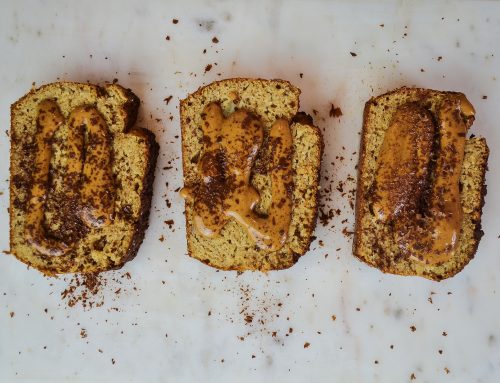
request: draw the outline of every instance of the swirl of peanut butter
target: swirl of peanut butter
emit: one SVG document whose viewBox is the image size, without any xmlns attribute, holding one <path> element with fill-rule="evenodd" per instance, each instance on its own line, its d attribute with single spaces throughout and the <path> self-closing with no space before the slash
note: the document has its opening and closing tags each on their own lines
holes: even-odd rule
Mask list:
<svg viewBox="0 0 500 383">
<path fill-rule="evenodd" d="M 81 218 L 88 227 L 99 227 L 103 225 L 107 225 L 112 222 L 114 210 L 115 186 L 112 168 L 113 164 L 112 138 L 106 123 L 102 116 L 95 107 L 87 106 L 83 106 L 74 109 L 69 116 L 70 126 L 74 128 L 84 128 L 84 148 L 85 152 L 84 159 L 80 193 L 81 203 Z M 79 129 L 70 129 L 75 133 Z M 75 164 L 72 166 L 82 166 L 80 161 L 80 165 Z"/>
<path fill-rule="evenodd" d="M 67 149 L 66 165 L 63 182 L 63 189 L 66 200 L 59 213 L 67 220 L 80 220 L 88 227 L 96 227 L 110 223 L 113 217 L 115 188 L 112 170 L 112 143 L 110 133 L 104 120 L 95 107 L 85 106 L 74 109 L 68 118 L 69 126 L 66 139 Z M 45 205 L 48 197 L 50 164 L 52 154 L 52 141 L 55 133 L 66 122 L 56 102 L 52 100 L 44 100 L 38 104 L 37 130 L 35 137 L 35 155 L 33 177 L 25 225 L 25 239 L 38 251 L 44 255 L 61 256 L 69 252 L 73 248 L 75 237 L 64 240 L 58 240 L 49 236 L 44 227 L 44 215 Z"/>
<path fill-rule="evenodd" d="M 242 225 L 259 248 L 275 251 L 281 248 L 286 240 L 291 219 L 293 178 L 291 161 L 293 152 L 293 144 L 290 130 L 287 120 L 276 120 L 270 130 L 268 139 L 272 155 L 268 168 L 271 179 L 271 204 L 266 218 L 254 213 L 254 208 L 260 201 L 259 193 L 250 183 L 251 171 L 264 139 L 264 132 L 260 119 L 251 112 L 241 109 L 224 118 L 220 104 L 212 103 L 206 106 L 202 114 L 203 146 L 203 155 L 198 165 L 202 183 L 196 188 L 184 188 L 181 192 L 181 196 L 194 201 L 194 225 L 201 234 L 208 237 L 217 236 L 231 217 Z"/>
<path fill-rule="evenodd" d="M 25 234 L 26 240 L 39 252 L 46 255 L 59 256 L 63 255 L 69 251 L 70 247 L 62 241 L 57 241 L 50 238 L 46 238 L 43 226 L 45 202 L 48 188 L 50 160 L 52 154 L 51 145 L 53 136 L 59 128 L 64 123 L 64 119 L 56 102 L 51 100 L 44 100 L 38 104 L 37 132 L 35 136 L 35 150 L 34 169 L 29 201 L 26 215 Z"/>
<path fill-rule="evenodd" d="M 428 115 L 420 107 L 407 104 L 400 107 L 397 112 L 383 142 L 374 183 L 373 210 L 376 218 L 383 222 L 393 221 L 398 246 L 404 254 L 428 264 L 442 263 L 450 259 L 454 253 L 459 240 L 463 217 L 459 185 L 464 157 L 466 136 L 469 119 L 474 116 L 474 109 L 468 100 L 462 94 L 449 96 L 443 100 L 437 111 L 439 141 L 435 155 L 435 167 L 431 178 L 428 173 L 428 164 L 433 155 L 431 138 L 434 129 Z M 426 201 L 427 206 L 422 210 L 422 205 Z M 412 138 L 412 134 L 420 137 L 420 139 Z M 406 179 L 410 181 L 400 182 Z"/>
</svg>

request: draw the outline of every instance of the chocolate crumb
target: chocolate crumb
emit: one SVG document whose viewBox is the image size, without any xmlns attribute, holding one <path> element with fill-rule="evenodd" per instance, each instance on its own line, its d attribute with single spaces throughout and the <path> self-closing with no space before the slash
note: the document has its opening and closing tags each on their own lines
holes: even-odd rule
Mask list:
<svg viewBox="0 0 500 383">
<path fill-rule="evenodd" d="M 342 116 L 342 112 L 340 107 L 335 107 L 333 103 L 332 102 L 331 107 L 329 112 L 329 116 L 334 118 Z"/>
<path fill-rule="evenodd" d="M 178 24 L 179 20 L 177 19 L 172 19 L 172 23 L 174 24 Z"/>
<path fill-rule="evenodd" d="M 489 98 L 485 95 L 483 95 L 482 98 L 483 100 L 487 100 L 485 99 Z"/>
<path fill-rule="evenodd" d="M 166 37 L 167 42 L 168 41 L 170 40 L 170 36 L 168 34 Z"/>
<path fill-rule="evenodd" d="M 356 57 L 358 55 L 356 53 L 352 52 L 350 52 L 350 54 L 352 57 Z"/>
<path fill-rule="evenodd" d="M 164 99 L 164 102 L 166 102 L 167 106 L 173 97 L 172 95 L 169 96 Z"/>
<path fill-rule="evenodd" d="M 304 346 L 304 349 L 308 348 L 310 345 L 310 343 L 309 342 L 305 342 L 303 348 Z"/>
<path fill-rule="evenodd" d="M 410 326 L 411 331 L 414 332 L 416 331 L 416 326 L 412 325 L 413 326 Z"/>
<path fill-rule="evenodd" d="M 216 44 L 216 43 L 220 42 L 219 41 L 217 37 L 213 37 L 212 40 L 212 42 Z"/>
<path fill-rule="evenodd" d="M 205 73 L 211 70 L 212 68 L 212 64 L 208 64 L 205 68 Z"/>
<path fill-rule="evenodd" d="M 15 312 L 10 312 L 9 314 L 12 319 L 15 315 Z"/>
</svg>

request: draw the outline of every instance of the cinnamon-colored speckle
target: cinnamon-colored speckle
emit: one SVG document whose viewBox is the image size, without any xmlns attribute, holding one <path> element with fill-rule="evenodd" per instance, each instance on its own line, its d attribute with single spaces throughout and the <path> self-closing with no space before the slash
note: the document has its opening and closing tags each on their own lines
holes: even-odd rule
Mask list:
<svg viewBox="0 0 500 383">
<path fill-rule="evenodd" d="M 329 116 L 333 118 L 342 116 L 342 112 L 340 108 L 341 107 L 335 107 L 333 103 L 332 102 L 331 107 L 329 112 Z"/>
</svg>

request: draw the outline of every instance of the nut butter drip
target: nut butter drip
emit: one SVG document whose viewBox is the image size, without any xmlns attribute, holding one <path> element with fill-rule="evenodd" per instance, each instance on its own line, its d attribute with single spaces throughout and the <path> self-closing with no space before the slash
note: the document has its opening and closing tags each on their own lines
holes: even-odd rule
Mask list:
<svg viewBox="0 0 500 383">
<path fill-rule="evenodd" d="M 85 227 L 94 227 L 111 222 L 114 206 L 115 187 L 112 172 L 112 156 L 111 137 L 103 118 L 94 107 L 80 107 L 73 110 L 68 119 L 69 127 L 65 140 L 67 151 L 66 165 L 62 182 L 64 198 L 57 213 L 60 220 L 66 220 L 72 231 L 79 230 L 75 233 L 65 233 L 67 238 L 48 234 L 44 224 L 44 212 L 49 194 L 50 163 L 53 152 L 53 139 L 56 132 L 66 122 L 56 102 L 52 100 L 44 100 L 38 104 L 37 132 L 35 138 L 35 156 L 33 177 L 25 229 L 25 235 L 28 242 L 42 254 L 54 256 L 64 255 L 72 249 L 72 244 L 85 233 Z"/>
<path fill-rule="evenodd" d="M 112 222 L 114 210 L 115 186 L 112 169 L 113 163 L 112 140 L 110 132 L 104 119 L 95 107 L 84 106 L 73 109 L 69 119 L 72 132 L 84 130 L 84 160 L 80 194 L 81 202 L 81 218 L 88 227 L 99 227 L 103 225 L 107 225 Z M 81 166 L 81 161 L 79 164 L 73 166 Z"/>
<path fill-rule="evenodd" d="M 41 253 L 47 255 L 59 256 L 64 254 L 70 250 L 69 246 L 63 242 L 54 240 L 50 238 L 46 238 L 42 224 L 44 219 L 44 209 L 48 186 L 50 161 L 52 153 L 51 146 L 51 142 L 54 135 L 59 128 L 64 122 L 64 119 L 57 104 L 53 101 L 49 100 L 43 100 L 38 106 L 37 131 L 35 138 L 35 153 L 33 177 L 29 202 L 26 216 L 25 235 L 28 242 Z"/>
<path fill-rule="evenodd" d="M 181 192 L 182 197 L 194 200 L 194 225 L 201 234 L 208 237 L 216 236 L 231 217 L 242 225 L 259 248 L 275 251 L 281 248 L 286 240 L 289 225 L 291 220 L 293 179 L 291 162 L 293 149 L 292 138 L 287 120 L 277 120 L 270 129 L 268 141 L 273 155 L 268 167 L 271 178 L 271 188 L 272 198 L 267 217 L 258 216 L 253 209 L 260 201 L 259 193 L 250 183 L 251 172 L 258 153 L 264 141 L 264 132 L 260 119 L 251 112 L 244 110 L 237 110 L 225 119 L 219 105 L 213 102 L 205 108 L 202 115 L 204 153 L 198 165 L 202 181 L 196 189 L 185 188 Z"/>
<path fill-rule="evenodd" d="M 419 202 L 428 186 L 429 170 L 435 131 L 435 126 L 430 112 L 416 103 L 407 103 L 398 108 L 385 135 L 378 160 L 378 166 L 375 176 L 373 204 L 373 210 L 376 218 L 380 221 L 385 222 L 415 211 Z"/>
<path fill-rule="evenodd" d="M 404 254 L 429 264 L 441 263 L 450 259 L 453 255 L 459 239 L 463 218 L 459 184 L 461 175 L 465 149 L 465 138 L 468 127 L 468 120 L 474 116 L 474 109 L 468 100 L 462 95 L 452 95 L 442 101 L 437 113 L 439 140 L 432 180 L 427 181 L 427 188 L 429 192 L 425 209 L 420 206 L 420 212 L 417 205 L 422 205 L 422 192 L 414 193 L 412 200 L 407 201 L 402 209 L 404 213 L 399 216 L 390 210 L 396 207 L 389 207 L 390 199 L 375 200 L 373 204 L 377 202 L 382 203 L 385 210 L 391 213 L 386 217 L 392 217 L 396 234 L 398 245 Z M 376 185 L 382 181 L 388 182 L 382 178 L 374 180 Z M 427 151 L 427 157 L 432 158 L 432 151 Z M 419 142 L 413 141 L 413 146 L 417 147 Z M 388 181 L 396 181 L 397 173 L 394 179 Z M 380 162 L 379 166 L 385 163 Z"/>
</svg>

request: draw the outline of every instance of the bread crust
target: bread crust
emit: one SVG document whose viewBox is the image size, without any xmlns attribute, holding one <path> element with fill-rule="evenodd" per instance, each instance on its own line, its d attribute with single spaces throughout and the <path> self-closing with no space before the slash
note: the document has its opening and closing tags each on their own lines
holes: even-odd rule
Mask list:
<svg viewBox="0 0 500 383">
<path fill-rule="evenodd" d="M 319 143 L 319 153 L 311 162 L 315 163 L 318 173 L 315 184 L 311 185 L 311 188 L 316 188 L 316 193 L 314 199 L 313 208 L 314 212 L 311 224 L 307 226 L 307 233 L 303 236 L 309 238 L 306 245 L 297 252 L 292 252 L 290 262 L 285 262 L 279 263 L 270 268 L 262 268 L 262 265 L 250 268 L 245 266 L 231 265 L 225 267 L 219 264 L 212 264 L 209 259 L 203 259 L 196 254 L 188 237 L 190 233 L 193 229 L 190 218 L 188 208 L 186 202 L 186 214 L 185 214 L 187 238 L 187 248 L 189 256 L 195 258 L 208 265 L 223 270 L 233 270 L 241 272 L 248 270 L 257 270 L 262 271 L 279 270 L 288 268 L 294 265 L 302 255 L 303 255 L 309 250 L 318 215 L 319 187 L 319 174 L 324 145 L 320 130 L 313 123 L 311 116 L 308 116 L 303 113 L 297 113 L 291 122 L 296 122 L 310 127 L 312 132 Z M 181 131 L 183 141 L 182 148 L 182 159 L 184 179 L 185 186 L 188 186 L 186 177 L 188 170 L 186 165 L 190 160 L 187 155 L 187 148 L 185 144 L 186 129 L 188 128 L 188 124 L 186 113 L 189 107 L 188 100 L 201 96 L 205 89 L 229 82 L 241 83 L 246 81 L 260 83 L 263 85 L 273 81 L 279 82 L 297 90 L 296 99 L 297 97 L 297 111 L 299 107 L 299 100 L 300 90 L 296 88 L 288 81 L 277 79 L 268 80 L 260 78 L 256 79 L 246 78 L 232 78 L 214 82 L 210 84 L 203 86 L 180 101 L 180 109 Z M 300 121 L 294 118 L 300 119 Z"/>
<path fill-rule="evenodd" d="M 10 221 L 9 229 L 10 247 L 10 253 L 23 262 L 49 276 L 70 272 L 93 273 L 120 268 L 125 263 L 135 257 L 144 237 L 147 228 L 151 202 L 154 174 L 159 148 L 153 133 L 146 129 L 133 127 L 136 121 L 141 100 L 129 89 L 124 88 L 115 83 L 109 83 L 101 87 L 93 84 L 84 84 L 76 82 L 65 81 L 63 82 L 51 83 L 43 85 L 38 88 L 33 88 L 25 95 L 11 105 L 11 127 L 10 142 L 11 146 L 10 157 L 10 168 L 11 180 L 9 189 L 10 201 L 9 217 Z M 143 187 L 140 194 L 140 206 L 139 217 L 134 225 L 132 238 L 122 258 L 120 263 L 114 265 L 104 269 L 100 268 L 91 270 L 57 269 L 38 264 L 36 265 L 20 256 L 13 247 L 14 242 L 13 231 L 13 216 L 14 190 L 12 177 L 15 173 L 13 157 L 14 137 L 14 117 L 17 110 L 24 102 L 53 86 L 66 87 L 77 89 L 82 86 L 92 88 L 99 97 L 111 97 L 108 91 L 112 90 L 119 93 L 125 100 L 121 105 L 124 126 L 123 133 L 132 134 L 143 139 L 147 147 L 146 155 L 147 169 L 141 180 Z"/>
<path fill-rule="evenodd" d="M 481 179 L 482 181 L 478 213 L 479 219 L 474 220 L 473 243 L 469 253 L 467 253 L 463 262 L 453 269 L 450 269 L 443 273 L 434 272 L 431 270 L 427 270 L 421 273 L 417 273 L 412 269 L 407 268 L 403 270 L 394 268 L 391 264 L 384 262 L 374 262 L 363 255 L 361 240 L 363 233 L 362 221 L 363 215 L 366 210 L 367 201 L 365 197 L 367 189 L 363 179 L 365 172 L 365 166 L 368 149 L 367 127 L 368 121 L 368 115 L 372 107 L 376 106 L 378 102 L 384 98 L 407 93 L 411 93 L 414 98 L 421 101 L 430 97 L 434 94 L 460 94 L 457 92 L 443 91 L 439 91 L 428 89 L 402 87 L 376 97 L 372 97 L 365 105 L 363 116 L 363 123 L 360 144 L 360 153 L 358 165 L 358 182 L 356 195 L 355 216 L 355 226 L 353 244 L 353 254 L 362 261 L 386 273 L 396 274 L 406 276 L 420 276 L 432 280 L 439 281 L 453 276 L 459 272 L 473 259 L 479 245 L 479 242 L 483 234 L 481 227 L 481 220 L 485 197 L 487 189 L 485 182 L 486 165 L 481 168 Z M 482 139 L 486 152 L 484 160 L 486 164 L 489 150 L 484 139 Z"/>
</svg>

